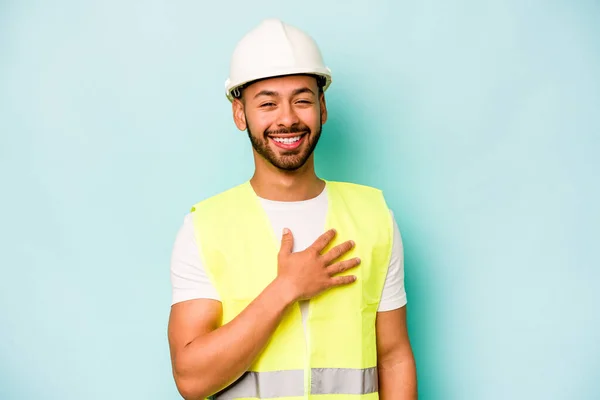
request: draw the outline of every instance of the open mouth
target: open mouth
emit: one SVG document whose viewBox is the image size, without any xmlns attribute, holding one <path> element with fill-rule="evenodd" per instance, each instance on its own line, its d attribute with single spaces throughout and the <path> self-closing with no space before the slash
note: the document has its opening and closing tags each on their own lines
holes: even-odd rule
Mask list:
<svg viewBox="0 0 600 400">
<path fill-rule="evenodd" d="M 276 146 L 287 150 L 296 148 L 300 146 L 304 139 L 307 133 L 301 133 L 294 136 L 277 137 L 269 136 L 269 138 Z"/>
</svg>

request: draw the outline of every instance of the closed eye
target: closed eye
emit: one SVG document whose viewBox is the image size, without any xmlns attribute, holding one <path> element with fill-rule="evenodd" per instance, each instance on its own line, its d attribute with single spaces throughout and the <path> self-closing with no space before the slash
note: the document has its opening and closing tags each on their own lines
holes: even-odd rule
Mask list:
<svg viewBox="0 0 600 400">
<path fill-rule="evenodd" d="M 260 105 L 261 108 L 266 107 L 270 107 L 275 106 L 275 103 L 269 102 L 265 103 L 264 103 Z"/>
</svg>

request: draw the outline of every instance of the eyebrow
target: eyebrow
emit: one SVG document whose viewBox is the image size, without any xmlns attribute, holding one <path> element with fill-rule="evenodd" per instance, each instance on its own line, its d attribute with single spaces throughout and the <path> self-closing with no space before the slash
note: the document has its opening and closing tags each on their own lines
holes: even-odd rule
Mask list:
<svg viewBox="0 0 600 400">
<path fill-rule="evenodd" d="M 268 90 L 263 90 L 259 92 L 254 96 L 255 99 L 261 96 L 272 96 L 274 97 L 279 96 L 279 93 L 274 91 Z M 292 96 L 295 96 L 299 94 L 306 93 L 315 94 L 310 88 L 306 87 L 296 89 L 292 92 Z"/>
<path fill-rule="evenodd" d="M 274 91 L 267 90 L 263 90 L 259 92 L 254 96 L 255 99 L 259 97 L 260 96 L 278 96 L 278 93 Z"/>
<path fill-rule="evenodd" d="M 295 89 L 292 94 L 294 96 L 298 95 L 299 94 L 305 93 L 309 93 L 314 95 L 315 94 L 311 89 L 307 87 L 302 87 L 304 88 Z"/>
</svg>

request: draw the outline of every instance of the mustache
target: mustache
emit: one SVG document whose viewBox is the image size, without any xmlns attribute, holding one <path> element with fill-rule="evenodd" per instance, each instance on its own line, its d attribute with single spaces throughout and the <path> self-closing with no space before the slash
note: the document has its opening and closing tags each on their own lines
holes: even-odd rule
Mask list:
<svg viewBox="0 0 600 400">
<path fill-rule="evenodd" d="M 267 130 L 263 133 L 265 138 L 270 135 L 279 134 L 303 133 L 310 133 L 310 128 L 307 126 L 303 124 L 296 124 L 289 127 L 285 127 L 275 130 Z"/>
</svg>

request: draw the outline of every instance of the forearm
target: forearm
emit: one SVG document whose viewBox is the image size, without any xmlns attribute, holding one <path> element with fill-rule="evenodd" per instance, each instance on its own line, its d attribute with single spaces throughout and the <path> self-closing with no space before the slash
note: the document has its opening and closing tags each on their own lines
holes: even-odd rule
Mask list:
<svg viewBox="0 0 600 400">
<path fill-rule="evenodd" d="M 397 357 L 378 364 L 379 384 L 379 395 L 381 400 L 415 400 L 418 398 L 417 391 L 417 386 L 416 365 L 412 354 L 401 357 Z"/>
<path fill-rule="evenodd" d="M 275 280 L 252 302 L 237 316 L 230 322 L 207 334 L 198 337 L 188 344 L 176 355 L 174 373 L 178 388 L 183 396 L 188 400 L 202 399 L 221 389 L 237 379 L 247 370 L 262 350 L 274 332 L 289 306 L 294 303 L 288 292 L 281 281 Z"/>
</svg>

